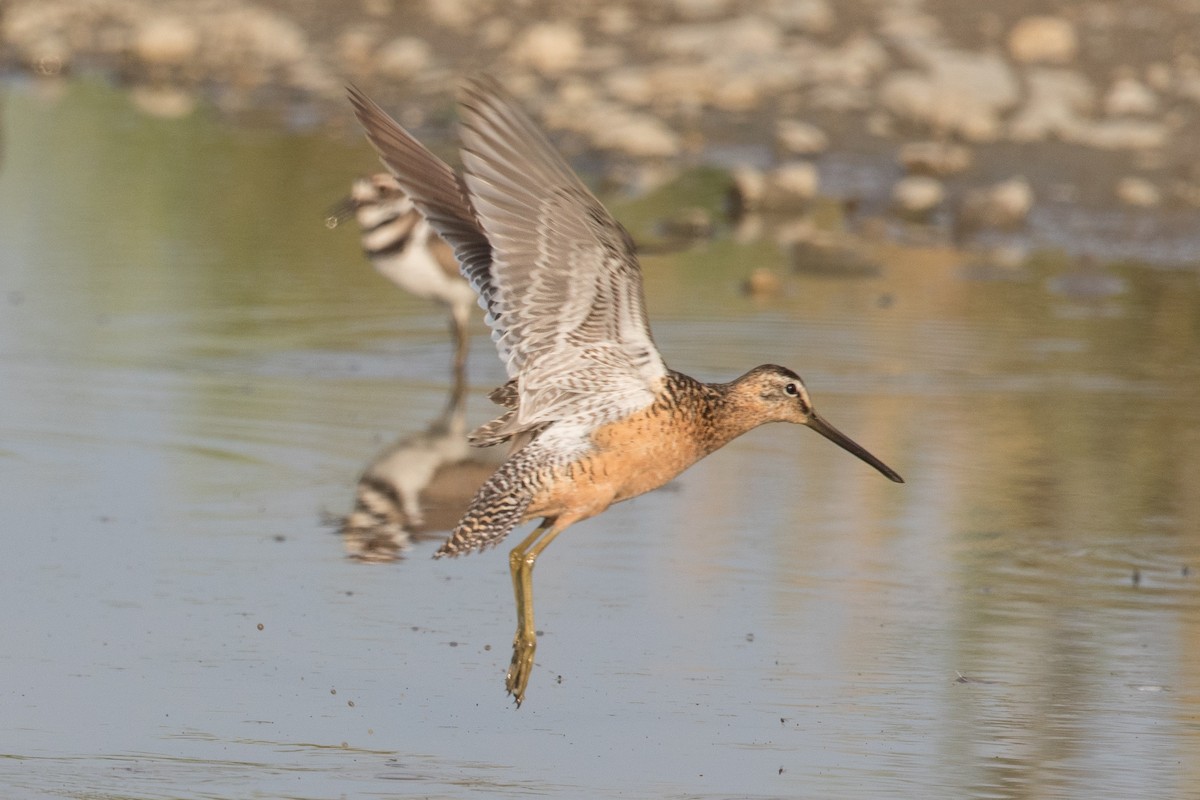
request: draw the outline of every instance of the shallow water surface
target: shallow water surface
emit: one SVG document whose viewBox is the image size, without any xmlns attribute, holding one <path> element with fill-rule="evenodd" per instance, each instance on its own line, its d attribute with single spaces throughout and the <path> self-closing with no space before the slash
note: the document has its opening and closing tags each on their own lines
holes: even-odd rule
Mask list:
<svg viewBox="0 0 1200 800">
<path fill-rule="evenodd" d="M 450 345 L 441 312 L 386 285 L 359 256 L 353 230 L 325 230 L 321 214 L 373 160 L 365 145 L 298 133 L 227 128 L 201 114 L 180 122 L 147 118 L 103 86 L 8 86 L 0 194 L 0 495 L 6 514 L 5 557 L 1 560 L 0 783 L 6 797 L 200 798 L 397 796 L 1106 798 L 1195 796 L 1200 762 L 1200 287 L 1194 270 L 1088 266 L 1042 258 L 997 280 L 978 280 L 961 255 L 881 248 L 879 276 L 786 275 L 781 295 L 760 303 L 736 291 L 763 247 L 721 240 L 691 253 L 645 259 L 647 295 L 657 341 L 672 366 L 708 380 L 727 380 L 761 361 L 800 369 L 824 415 L 907 477 L 900 487 L 804 429 L 776 426 L 752 432 L 658 491 L 572 528 L 541 558 L 536 575 L 540 647 L 526 705 L 515 712 L 501 689 L 514 620 L 505 553 L 432 562 L 435 541 L 417 541 L 402 559 L 377 565 L 349 558 L 324 518 L 351 510 L 358 473 L 395 438 L 423 433 L 448 402 Z M 485 393 L 503 377 L 482 325 L 476 324 L 465 409 L 470 425 L 493 413 Z"/>
</svg>

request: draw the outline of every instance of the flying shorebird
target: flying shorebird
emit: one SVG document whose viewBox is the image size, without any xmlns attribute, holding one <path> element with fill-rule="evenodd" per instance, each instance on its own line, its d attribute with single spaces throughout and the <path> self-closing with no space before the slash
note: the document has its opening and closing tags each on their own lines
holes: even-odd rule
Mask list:
<svg viewBox="0 0 1200 800">
<path fill-rule="evenodd" d="M 899 483 L 902 477 L 817 414 L 801 377 L 775 364 L 759 366 L 728 384 L 706 384 L 667 368 L 652 339 L 644 304 L 641 270 L 630 237 L 583 184 L 516 102 L 492 79 L 476 78 L 465 83 L 460 102 L 463 173 L 460 177 L 355 87 L 348 93 L 369 140 L 408 196 L 455 252 L 464 275 L 481 297 L 497 347 L 510 379 L 492 398 L 509 410 L 470 435 L 476 445 L 511 442 L 511 453 L 475 496 L 456 528 L 434 557 L 455 556 L 496 545 L 517 525 L 539 517 L 542 523 L 512 550 L 509 557 L 518 621 L 506 686 L 519 708 L 524 699 L 536 648 L 531 575 L 538 555 L 568 526 L 603 512 L 609 506 L 660 487 L 701 458 L 762 423 L 782 421 L 806 425 Z"/>
</svg>

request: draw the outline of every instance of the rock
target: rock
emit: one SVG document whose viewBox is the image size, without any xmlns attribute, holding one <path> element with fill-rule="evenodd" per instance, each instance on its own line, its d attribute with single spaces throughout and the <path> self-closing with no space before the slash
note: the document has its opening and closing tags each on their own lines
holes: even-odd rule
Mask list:
<svg viewBox="0 0 1200 800">
<path fill-rule="evenodd" d="M 739 218 L 761 209 L 763 200 L 766 194 L 767 183 L 765 174 L 760 170 L 747 166 L 740 166 L 733 169 L 731 173 L 730 202 L 732 216 Z"/>
<path fill-rule="evenodd" d="M 1090 123 L 1084 117 L 1094 109 L 1096 94 L 1088 79 L 1080 73 L 1064 69 L 1042 67 L 1029 69 L 1026 74 L 1028 98 L 1025 104 L 1009 122 L 1008 137 L 1021 142 L 1041 140 L 1053 136 L 1069 141 L 1079 136 L 1081 129 Z"/>
<path fill-rule="evenodd" d="M 139 26 L 133 38 L 133 52 L 138 59 L 147 64 L 157 66 L 174 66 L 185 65 L 194 58 L 199 47 L 200 38 L 195 28 L 182 18 L 173 16 L 161 16 L 152 18 Z"/>
<path fill-rule="evenodd" d="M 944 141 L 923 141 L 907 143 L 900 148 L 899 161 L 909 175 L 926 175 L 934 177 L 942 177 L 963 172 L 970 167 L 972 160 L 971 152 L 966 146 Z"/>
<path fill-rule="evenodd" d="M 638 20 L 634 13 L 628 8 L 621 6 L 611 6 L 604 6 L 597 10 L 596 27 L 604 36 L 615 37 L 625 37 L 635 30 Z"/>
<path fill-rule="evenodd" d="M 391 40 L 382 46 L 375 56 L 376 70 L 383 76 L 399 80 L 410 80 L 429 68 L 432 62 L 433 54 L 432 47 L 425 41 L 419 38 L 410 36 L 403 36 Z"/>
<path fill-rule="evenodd" d="M 604 87 L 609 95 L 621 102 L 636 106 L 647 106 L 653 101 L 654 95 L 651 77 L 646 69 L 632 66 L 614 70 L 602 78 Z"/>
<path fill-rule="evenodd" d="M 797 120 L 784 119 L 777 122 L 775 138 L 778 145 L 784 152 L 795 155 L 809 156 L 816 155 L 826 150 L 829 143 L 827 135 L 820 129 L 809 123 Z"/>
<path fill-rule="evenodd" d="M 44 2 L 35 2 L 17 5 L 7 4 L 0 12 L 0 42 L 5 43 L 17 53 L 20 60 L 27 65 L 37 74 L 45 76 L 57 75 L 68 69 L 73 59 L 75 49 L 71 43 L 73 38 L 67 24 L 68 10 L 54 3 Z"/>
<path fill-rule="evenodd" d="M 881 35 L 906 56 L 915 54 L 931 45 L 942 46 L 943 36 L 943 28 L 939 19 L 932 14 L 922 12 L 919 8 L 919 3 L 896 2 L 883 4 L 879 8 L 880 23 L 878 29 Z"/>
<path fill-rule="evenodd" d="M 1078 45 L 1075 29 L 1069 21 L 1055 16 L 1028 16 L 1019 20 L 1010 32 L 1008 39 L 1009 53 L 1016 62 L 1027 64 L 1055 64 L 1059 65 L 1071 63 L 1076 56 Z"/>
<path fill-rule="evenodd" d="M 886 70 L 889 62 L 888 53 L 878 41 L 869 35 L 858 33 L 850 37 L 838 47 L 824 47 L 812 42 L 796 42 L 787 48 L 781 65 L 795 65 L 798 69 L 797 73 L 779 82 L 777 88 L 783 92 L 793 91 L 797 84 L 812 84 L 808 102 L 813 108 L 828 109 L 837 112 L 868 111 L 876 106 L 872 85 L 878 76 Z"/>
<path fill-rule="evenodd" d="M 584 47 L 583 33 L 571 22 L 542 22 L 533 25 L 519 38 L 510 53 L 514 62 L 520 65 L 530 67 L 545 75 L 558 75 L 570 69 L 580 60 Z"/>
<path fill-rule="evenodd" d="M 423 4 L 433 21 L 443 26 L 459 31 L 465 31 L 479 24 L 479 3 L 474 0 L 436 0 L 436 2 L 430 2 Z"/>
<path fill-rule="evenodd" d="M 758 107 L 762 100 L 762 93 L 760 83 L 753 75 L 741 74 L 731 74 L 714 86 L 708 96 L 708 104 L 715 108 L 725 111 L 736 112 L 748 112 Z"/>
<path fill-rule="evenodd" d="M 1154 92 L 1135 78 L 1126 76 L 1116 81 L 1104 98 L 1104 110 L 1108 116 L 1147 116 L 1155 114 L 1158 110 L 1158 99 Z"/>
<path fill-rule="evenodd" d="M 1011 121 L 1008 134 L 1015 141 L 1032 141 L 1052 136 L 1067 142 L 1111 150 L 1149 150 L 1163 147 L 1169 139 L 1171 129 L 1164 121 L 1123 117 L 1095 120 L 1087 116 L 1095 106 L 1095 93 L 1086 79 L 1078 73 L 1054 69 L 1030 70 L 1028 77 L 1030 100 Z M 1111 111 L 1130 113 L 1148 113 L 1151 107 L 1157 108 L 1157 100 L 1147 88 L 1135 81 L 1139 89 L 1128 83 L 1115 100 L 1111 91 L 1105 102 Z"/>
<path fill-rule="evenodd" d="M 889 62 L 888 52 L 878 40 L 868 34 L 860 32 L 851 36 L 839 47 L 819 50 L 808 57 L 809 68 L 818 87 L 832 83 L 858 88 L 865 88 L 887 69 Z"/>
<path fill-rule="evenodd" d="M 670 129 L 661 119 L 645 114 L 629 111 L 612 115 L 604 119 L 597 120 L 598 126 L 589 131 L 592 143 L 599 148 L 619 151 L 637 158 L 655 157 L 675 157 L 682 151 L 682 141 L 679 135 Z"/>
<path fill-rule="evenodd" d="M 884 80 L 879 90 L 879 100 L 888 111 L 902 118 L 944 133 L 957 134 L 971 141 L 989 141 L 997 138 L 1001 129 L 1000 115 L 1014 105 L 1019 98 L 1018 85 L 1012 71 L 1004 61 L 994 54 L 977 54 L 945 48 L 932 48 L 920 55 L 927 65 L 926 71 L 904 70 L 893 73 Z"/>
<path fill-rule="evenodd" d="M 995 111 L 952 90 L 948 91 L 930 78 L 913 72 L 900 72 L 887 78 L 880 90 L 880 101 L 885 108 L 901 118 L 940 133 L 957 134 L 973 141 L 988 141 L 994 139 L 999 129 L 998 117 Z"/>
<path fill-rule="evenodd" d="M 817 195 L 819 187 L 819 174 L 812 162 L 796 161 L 781 165 L 768 173 L 764 173 L 752 167 L 744 166 L 733 169 L 731 176 L 730 203 L 732 215 L 738 219 L 749 213 L 760 211 L 791 211 L 804 209 Z"/>
<path fill-rule="evenodd" d="M 646 69 L 646 74 L 649 80 L 650 105 L 661 112 L 666 111 L 688 115 L 698 114 L 702 110 L 711 91 L 711 85 L 717 81 L 717 77 L 701 67 L 693 64 L 668 63 L 655 63 Z"/>
<path fill-rule="evenodd" d="M 248 91 L 263 84 L 322 95 L 339 93 L 343 80 L 335 80 L 323 61 L 325 49 L 314 47 L 299 24 L 288 14 L 233 0 L 212 0 L 193 4 L 147 0 L 28 0 L 6 4 L 1 22 L 5 44 L 33 65 L 50 57 L 57 62 L 82 57 L 102 69 L 113 69 L 133 81 L 203 83 L 213 87 L 214 101 L 220 108 L 236 104 L 235 95 L 246 97 Z M 70 47 L 61 51 L 45 47 L 44 42 L 62 42 Z"/>
<path fill-rule="evenodd" d="M 564 80 L 558 85 L 555 102 L 564 114 L 571 114 L 583 109 L 596 107 L 601 103 L 593 83 L 575 78 L 569 78 Z"/>
<path fill-rule="evenodd" d="M 204 45 L 197 56 L 209 68 L 227 75 L 237 75 L 236 80 L 243 85 L 261 83 L 270 79 L 272 72 L 289 70 L 304 59 L 311 49 L 307 37 L 298 24 L 280 14 L 255 7 L 234 7 L 229 10 L 213 14 L 204 20 Z"/>
<path fill-rule="evenodd" d="M 1126 176 L 1119 180 L 1116 186 L 1115 191 L 1117 198 L 1126 205 L 1143 208 L 1157 207 L 1162 201 L 1162 195 L 1159 189 L 1151 182 L 1143 178 L 1135 176 Z"/>
<path fill-rule="evenodd" d="M 372 26 L 351 26 L 338 35 L 334 43 L 337 58 L 349 70 L 359 75 L 363 75 L 375 68 L 375 52 L 378 41 L 378 35 Z"/>
<path fill-rule="evenodd" d="M 819 174 L 817 168 L 809 161 L 794 161 L 780 166 L 770 172 L 767 178 L 767 200 L 777 207 L 787 207 L 793 203 L 805 204 L 816 197 L 819 187 Z"/>
<path fill-rule="evenodd" d="M 340 99 L 344 97 L 345 89 L 345 79 L 334 75 L 325 69 L 321 61 L 315 58 L 309 58 L 289 68 L 286 80 L 287 84 L 301 91 L 317 96 Z M 300 118 L 295 118 L 298 124 Z"/>
<path fill-rule="evenodd" d="M 29 43 L 23 53 L 23 62 L 29 66 L 35 74 L 44 77 L 53 77 L 69 71 L 73 60 L 73 54 L 71 48 L 63 38 L 55 36 L 48 36 Z"/>
<path fill-rule="evenodd" d="M 1145 150 L 1162 148 L 1169 140 L 1169 129 L 1164 123 L 1156 121 L 1122 118 L 1104 120 L 1093 123 L 1081 129 L 1070 140 L 1078 143 L 1109 150 Z"/>
<path fill-rule="evenodd" d="M 891 194 L 892 205 L 901 216 L 915 220 L 925 220 L 945 199 L 945 190 L 941 182 L 934 178 L 920 175 L 912 175 L 901 178 L 893 187 Z"/>
<path fill-rule="evenodd" d="M 957 232 L 962 233 L 982 229 L 1014 229 L 1023 225 L 1032 207 L 1034 200 L 1032 188 L 1027 179 L 1021 175 L 987 187 L 973 189 L 967 192 L 959 206 L 955 226 Z"/>
<path fill-rule="evenodd" d="M 742 286 L 743 293 L 754 297 L 763 298 L 778 295 L 782 289 L 782 281 L 776 273 L 769 269 L 760 267 L 756 269 L 747 277 Z"/>
<path fill-rule="evenodd" d="M 682 59 L 702 60 L 717 57 L 750 63 L 770 57 L 781 50 L 782 34 L 778 26 L 757 16 L 748 14 L 737 18 L 715 22 L 677 24 L 665 26 L 655 38 L 655 47 L 661 55 Z"/>
<path fill-rule="evenodd" d="M 197 103 L 195 96 L 186 91 L 171 87 L 134 86 L 129 95 L 134 106 L 147 115 L 167 119 L 176 119 L 186 117 L 194 111 Z"/>
</svg>

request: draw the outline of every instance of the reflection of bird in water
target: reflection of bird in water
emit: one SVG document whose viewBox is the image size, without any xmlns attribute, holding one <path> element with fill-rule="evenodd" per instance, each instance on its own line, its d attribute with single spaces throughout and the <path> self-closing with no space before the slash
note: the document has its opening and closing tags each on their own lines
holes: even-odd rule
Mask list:
<svg viewBox="0 0 1200 800">
<path fill-rule="evenodd" d="M 352 88 L 351 99 L 372 143 L 431 225 L 454 247 L 462 267 L 488 308 L 487 320 L 511 381 L 492 396 L 510 410 L 471 434 L 475 444 L 513 443 L 513 452 L 480 490 L 437 556 L 453 556 L 495 545 L 521 522 L 541 517 L 542 523 L 509 554 L 519 624 L 505 686 L 519 705 L 524 697 L 536 647 L 531 574 L 538 555 L 566 527 L 603 512 L 609 505 L 660 487 L 696 461 L 761 423 L 784 421 L 808 425 L 899 483 L 901 477 L 818 415 L 800 378 L 792 371 L 773 365 L 759 366 L 729 384 L 705 384 L 667 368 L 652 341 L 644 306 L 641 273 L 629 236 L 579 180 L 528 117 L 492 80 L 478 79 L 466 84 L 460 110 L 465 175 L 460 178 L 363 94 Z"/>
<path fill-rule="evenodd" d="M 347 552 L 353 557 L 365 561 L 389 561 L 397 559 L 413 538 L 424 538 L 431 533 L 452 530 L 476 492 L 498 466 L 499 458 L 484 459 L 467 442 L 464 408 L 465 391 L 462 383 L 455 383 L 446 409 L 423 432 L 403 437 L 387 448 L 363 472 L 357 485 L 354 511 L 339 521 Z"/>
<path fill-rule="evenodd" d="M 330 210 L 328 221 L 332 228 L 353 214 L 360 226 L 363 250 L 377 271 L 401 288 L 418 297 L 436 301 L 448 307 L 451 314 L 451 325 L 456 347 L 454 365 L 456 377 L 461 379 L 468 351 L 468 326 L 471 310 L 477 304 L 477 295 L 460 273 L 457 262 L 450 247 L 436 235 L 391 175 L 380 173 L 356 179 L 350 195 Z"/>
</svg>

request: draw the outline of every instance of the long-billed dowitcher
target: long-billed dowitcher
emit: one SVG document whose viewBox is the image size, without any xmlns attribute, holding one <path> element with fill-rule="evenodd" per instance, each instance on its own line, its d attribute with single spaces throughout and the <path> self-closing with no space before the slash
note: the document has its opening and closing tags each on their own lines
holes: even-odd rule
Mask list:
<svg viewBox="0 0 1200 800">
<path fill-rule="evenodd" d="M 475 292 L 460 272 L 452 250 L 433 230 L 391 174 L 379 173 L 355 179 L 349 196 L 330 211 L 330 225 L 334 226 L 352 214 L 361 228 L 361 241 L 364 252 L 377 271 L 402 289 L 416 296 L 441 303 L 449 309 L 455 345 L 454 371 L 458 380 L 462 380 L 468 349 L 468 325 L 471 311 L 477 300 Z"/>
<path fill-rule="evenodd" d="M 512 550 L 509 557 L 518 621 L 506 686 L 518 705 L 523 701 L 536 649 L 531 572 L 539 555 L 568 526 L 603 512 L 612 504 L 658 488 L 703 457 L 756 426 L 777 421 L 805 424 L 899 483 L 902 477 L 819 416 L 799 375 L 778 365 L 758 366 L 731 383 L 705 384 L 667 368 L 652 339 L 644 304 L 641 270 L 629 235 L 586 188 L 536 126 L 492 79 L 478 78 L 465 83 L 459 105 L 464 174 L 459 177 L 360 91 L 351 87 L 350 98 L 369 139 L 403 189 L 455 251 L 464 274 L 478 292 L 510 381 L 491 396 L 509 410 L 471 434 L 476 445 L 512 442 L 511 453 L 477 494 L 437 556 L 455 556 L 498 544 L 516 525 L 540 517 L 542 523 Z"/>
</svg>

